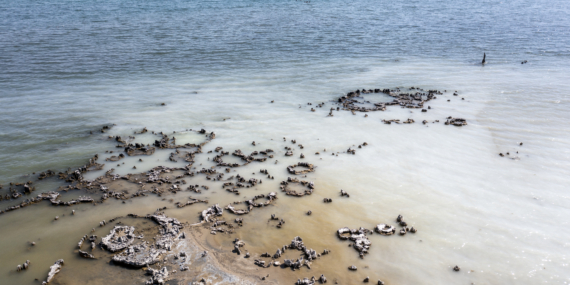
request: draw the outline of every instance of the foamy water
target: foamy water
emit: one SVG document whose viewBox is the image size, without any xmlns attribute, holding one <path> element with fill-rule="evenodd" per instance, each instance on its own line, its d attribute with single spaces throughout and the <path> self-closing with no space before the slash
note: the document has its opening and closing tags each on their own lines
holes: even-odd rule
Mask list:
<svg viewBox="0 0 570 285">
<path fill-rule="evenodd" d="M 367 23 L 376 23 L 369 14 L 386 14 L 391 7 L 376 7 L 362 0 L 347 10 L 336 2 L 329 6 L 319 2 L 294 10 L 297 4 L 280 5 L 240 2 L 233 7 L 237 17 L 229 17 L 231 9 L 221 9 L 229 38 L 238 37 L 228 32 L 239 28 L 239 15 L 254 11 L 252 27 L 238 29 L 251 37 L 242 40 L 257 43 L 250 51 L 247 44 L 234 44 L 245 49 L 241 53 L 228 49 L 219 38 L 206 38 L 206 25 L 194 28 L 201 38 L 190 47 L 194 51 L 178 51 L 181 59 L 177 61 L 176 48 L 162 57 L 167 63 L 144 54 L 133 55 L 138 61 L 114 52 L 112 43 L 100 44 L 110 49 L 102 52 L 121 62 L 91 57 L 93 49 L 86 49 L 82 58 L 78 42 L 66 50 L 88 63 L 83 71 L 78 61 L 53 52 L 52 74 L 42 68 L 33 69 L 34 60 L 46 61 L 49 53 L 43 48 L 38 59 L 18 58 L 29 53 L 1 41 L 5 56 L 0 59 L 8 71 L 1 71 L 0 182 L 6 195 L 9 182 L 30 180 L 23 174 L 81 166 L 97 152 L 102 160 L 121 151 L 109 137 L 136 135 L 136 142 L 153 143 L 151 134 L 133 135 L 145 126 L 151 131 L 173 133 L 178 143 L 197 142 L 200 138 L 184 130 L 204 128 L 215 132 L 217 138 L 203 148 L 194 165 L 199 168 L 211 166 L 214 155 L 206 152 L 222 145 L 225 151 L 241 149 L 245 154 L 254 150 L 275 149 L 275 158 L 233 170 L 247 178 L 263 178 L 263 184 L 242 190 L 239 196 L 224 191 L 219 185 L 198 176 L 190 184 L 211 185 L 201 194 L 182 192 L 173 196 L 128 199 L 125 205 L 113 200 L 97 206 L 53 207 L 44 202 L 0 216 L 0 284 L 33 284 L 34 277 L 43 280 L 49 267 L 59 257 L 67 261 L 55 284 L 125 284 L 125 280 L 143 281 L 142 273 L 106 264 L 110 255 L 95 263 L 80 258 L 74 252 L 78 240 L 103 220 L 134 212 L 143 215 L 167 205 L 166 214 L 191 223 L 198 222 L 198 212 L 206 208 L 206 203 L 175 210 L 171 201 L 183 201 L 190 195 L 221 206 L 242 198 L 279 190 L 279 182 L 287 178 L 286 166 L 304 160 L 318 166 L 306 179 L 316 183 L 315 194 L 303 198 L 284 196 L 280 191 L 276 204 L 245 216 L 244 228 L 233 236 L 216 236 L 217 249 L 231 251 L 234 236 L 243 239 L 252 254 L 267 253 L 301 235 L 307 245 L 318 250 L 329 248 L 333 253 L 315 262 L 312 270 L 303 269 L 295 272 L 285 269 L 270 274 L 282 284 L 293 284 L 298 278 L 324 273 L 341 284 L 359 283 L 368 275 L 374 283 L 379 278 L 388 284 L 570 284 L 570 197 L 567 190 L 570 175 L 570 91 L 567 40 L 562 39 L 568 24 L 558 17 L 522 20 L 530 11 L 523 0 L 512 4 L 517 13 L 493 2 L 478 7 L 475 3 L 464 3 L 467 7 L 444 7 L 443 11 L 458 14 L 448 25 L 454 28 L 449 36 L 428 35 L 412 25 L 400 27 L 403 34 L 396 33 L 396 23 L 387 21 L 384 41 L 358 32 L 375 34 Z M 386 111 L 351 114 L 349 111 L 334 112 L 334 117 L 326 116 L 338 97 L 356 89 L 414 87 L 448 91 L 438 99 L 425 103 L 432 108 L 423 114 L 419 109 L 388 108 Z M 370 253 L 361 260 L 355 250 L 336 237 L 337 228 L 373 228 L 377 223 L 394 223 L 398 213 L 417 229 L 418 233 L 388 237 L 372 235 Z M 170 150 L 160 150 L 140 163 L 137 156 L 106 163 L 104 170 L 87 174 L 87 180 L 114 168 L 116 174 L 138 173 L 159 165 L 175 167 L 186 165 L 168 161 Z M 418 17 L 437 10 L 437 4 L 414 3 L 420 7 L 394 7 L 396 16 L 407 12 Z M 282 22 L 313 14 L 312 21 L 298 23 L 302 39 L 315 37 L 314 41 L 290 41 L 284 35 L 295 34 L 295 25 Z M 537 17 L 549 12 L 560 17 L 569 11 L 566 3 L 541 4 Z M 216 17 L 217 2 L 188 14 Z M 468 126 L 452 127 L 443 124 L 448 115 L 467 119 Z M 281 230 L 266 222 L 272 213 L 288 221 Z M 35 193 L 56 190 L 60 183 L 37 183 Z M 414 119 L 416 124 L 382 124 L 382 119 Z M 429 21 L 423 24 L 439 32 L 446 31 L 446 23 Z M 17 265 L 28 259 L 33 261 L 29 271 L 14 272 Z M 180 32 L 184 26 L 162 24 L 167 33 Z M 369 144 L 354 155 L 342 153 L 364 142 Z M 135 31 L 145 28 L 143 13 L 135 9 L 139 25 Z M 483 16 L 485 30 L 468 30 Z M 336 15 L 336 26 L 327 28 L 326 16 Z M 489 32 L 503 28 L 514 33 L 494 36 Z M 412 47 L 405 40 L 432 44 L 432 51 L 425 45 Z M 96 131 L 106 124 L 116 124 L 107 134 Z M 492 26 L 493 18 L 505 17 L 507 24 Z M 18 30 L 25 20 L 2 24 Z M 258 171 L 266 168 L 276 180 L 268 180 Z M 488 64 L 482 67 L 479 62 L 484 49 L 487 53 Z M 285 157 L 285 146 L 294 147 L 294 157 Z M 19 203 L 16 200 L 0 202 L 1 209 Z M 212 24 L 210 34 L 223 29 L 222 23 Z M 84 193 L 65 192 L 63 201 Z M 118 28 L 109 23 L 121 22 L 120 17 L 105 24 L 112 31 Z M 284 41 L 287 45 L 275 46 L 263 40 Z M 339 197 L 340 188 L 350 193 L 350 198 Z M 150 35 L 134 34 L 149 44 Z M 360 39 L 362 46 L 351 46 L 349 40 Z M 348 265 L 357 265 L 358 272 L 348 272 Z M 176 19 L 195 20 L 175 12 Z M 325 102 L 323 109 L 309 110 L 319 103 Z M 58 25 L 60 20 L 35 20 Z M 314 36 L 308 28 L 313 25 L 319 29 Z M 99 236 L 109 233 L 107 228 L 97 230 Z M 304 149 L 301 150 L 289 141 L 295 139 Z M 471 31 L 474 38 L 459 38 Z M 453 272 L 452 266 L 460 265 L 461 272 Z M 367 98 L 378 98 L 386 95 L 371 94 Z M 485 5 L 498 5 L 496 12 Z M 263 31 L 259 39 L 252 31 Z M 323 204 L 325 196 L 334 203 Z M 498 154 L 509 152 L 510 156 L 500 157 Z M 264 28 L 263 23 L 271 23 L 271 28 Z M 105 278 L 99 272 L 118 279 Z M 344 15 L 352 20 L 341 22 Z M 137 46 L 138 52 L 149 47 Z M 326 51 L 314 50 L 325 45 Z M 63 72 L 67 63 L 70 73 Z M 33 248 L 27 242 L 37 241 Z"/>
</svg>

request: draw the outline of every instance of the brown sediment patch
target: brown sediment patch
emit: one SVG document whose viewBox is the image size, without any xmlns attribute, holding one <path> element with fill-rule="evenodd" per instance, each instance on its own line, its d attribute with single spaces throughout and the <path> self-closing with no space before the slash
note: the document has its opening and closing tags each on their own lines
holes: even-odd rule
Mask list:
<svg viewBox="0 0 570 285">
<path fill-rule="evenodd" d="M 212 249 L 210 242 L 214 243 L 210 235 L 204 235 L 202 242 L 207 244 L 193 254 L 184 247 L 200 248 L 192 243 L 199 243 L 187 237 L 198 230 L 218 233 L 218 236 L 228 238 L 232 233 L 240 235 L 239 229 L 250 229 L 249 224 L 258 224 L 252 222 L 243 227 L 243 218 L 237 218 L 235 223 L 229 219 L 224 220 L 223 209 L 215 204 L 202 213 L 203 223 L 196 225 L 181 224 L 180 233 L 176 238 L 161 239 L 165 235 L 157 231 L 173 228 L 174 222 L 165 228 L 160 222 L 152 223 L 157 233 L 140 238 L 138 228 L 124 241 L 120 235 L 115 238 L 121 242 L 131 242 L 117 251 L 115 255 L 111 256 L 93 245 L 97 243 L 97 237 L 93 235 L 85 236 L 75 254 L 86 259 L 76 258 L 86 263 L 97 263 L 112 259 L 112 265 L 122 264 L 133 267 L 148 267 L 150 276 L 144 277 L 139 270 L 129 273 L 152 282 L 170 279 L 171 283 L 195 282 L 203 278 L 209 283 L 216 280 L 232 284 L 254 284 L 262 281 L 277 284 L 276 278 L 281 281 L 301 277 L 298 273 L 291 274 L 290 270 L 280 270 L 287 265 L 299 271 L 299 265 L 309 268 L 311 264 L 305 264 L 314 260 L 312 251 L 310 260 L 307 253 L 303 252 L 303 260 L 290 256 L 299 253 L 292 251 L 289 256 L 276 254 L 264 258 L 278 257 L 287 259 L 289 262 L 273 260 L 263 266 L 271 265 L 271 268 L 261 269 L 253 264 L 258 257 L 246 258 L 248 246 L 237 242 L 237 251 L 245 254 L 238 255 L 229 253 L 234 247 Z M 83 179 L 81 172 L 69 171 L 59 177 L 65 180 L 70 180 L 69 185 L 60 189 L 60 191 L 81 190 L 88 192 L 91 197 L 79 197 L 78 201 L 90 202 L 96 205 L 110 198 L 125 200 L 150 194 L 159 196 L 172 195 L 185 190 L 199 193 L 201 189 L 212 188 L 212 184 L 199 185 L 191 180 L 196 177 L 207 179 L 224 189 L 232 186 L 231 191 L 251 187 L 253 192 L 262 181 L 254 178 L 246 178 L 239 175 L 224 179 L 224 173 L 220 173 L 215 169 L 204 169 L 198 170 L 190 164 L 183 167 L 156 167 L 149 171 L 140 173 L 121 175 L 114 174 L 113 169 L 91 181 Z M 236 215 L 250 214 L 254 207 L 264 207 L 275 202 L 276 193 L 267 196 L 258 195 L 251 199 L 230 203 L 226 210 Z M 300 196 L 312 194 L 314 183 L 291 177 L 283 189 L 287 195 Z M 302 162 L 286 168 L 289 173 L 299 175 L 314 171 L 314 165 Z M 195 145 L 194 149 L 187 147 L 175 151 L 172 156 L 175 160 L 192 157 L 192 164 L 198 149 Z M 208 201 L 192 198 L 185 200 L 189 192 L 180 202 L 174 203 L 174 199 L 169 199 L 178 209 L 196 203 L 208 203 Z M 66 205 L 59 200 L 60 193 L 47 193 L 43 199 L 56 201 L 56 205 Z M 301 193 L 286 187 L 297 183 L 309 189 Z M 327 269 L 329 265 L 321 264 L 322 272 L 318 272 L 317 277 L 322 273 L 329 275 L 332 269 Z M 247 163 L 255 161 L 247 158 L 253 155 L 235 155 Z M 294 228 L 297 221 L 280 213 Z M 185 210 L 170 210 L 180 219 Z M 109 221 L 109 223 L 103 222 L 99 229 L 111 230 L 105 226 L 115 221 Z M 269 156 L 271 152 L 263 151 L 255 155 Z M 247 209 L 239 209 L 233 205 L 242 204 L 246 205 Z M 258 221 L 252 214 L 247 221 Z M 270 176 L 267 170 L 261 169 L 261 173 Z M 274 219 L 282 225 L 285 219 Z M 276 270 L 283 272 L 287 271 L 289 275 L 282 273 L 275 274 Z M 136 258 L 137 253 L 143 253 L 141 259 Z M 162 213 L 146 216 L 150 220 L 152 216 L 158 216 Z M 129 227 L 122 224 L 117 223 L 117 227 Z M 265 197 L 270 201 L 258 201 Z M 105 266 L 100 266 L 98 270 L 105 270 Z M 156 261 L 152 267 L 146 265 Z M 164 204 L 158 211 L 165 210 Z M 191 256 L 195 258 L 190 265 Z M 313 214 L 312 219 L 318 218 L 318 210 L 316 218 Z M 224 200 L 224 204 L 231 200 Z M 200 272 L 203 268 L 206 273 Z M 307 169 L 294 169 L 298 167 Z M 348 265 L 343 263 L 343 268 Z M 278 231 L 274 228 L 270 231 Z M 168 275 L 162 273 L 168 271 Z M 306 271 L 301 274 L 307 275 Z M 218 151 L 222 151 L 221 146 Z M 192 207 L 187 211 L 192 211 Z M 269 272 L 272 276 L 268 277 Z"/>
</svg>

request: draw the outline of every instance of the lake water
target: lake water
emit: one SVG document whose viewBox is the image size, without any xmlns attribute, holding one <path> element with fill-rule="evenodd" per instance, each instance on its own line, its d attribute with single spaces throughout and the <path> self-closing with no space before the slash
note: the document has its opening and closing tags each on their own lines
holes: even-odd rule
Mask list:
<svg viewBox="0 0 570 285">
<path fill-rule="evenodd" d="M 265 193 L 279 190 L 279 182 L 287 178 L 286 166 L 298 162 L 300 152 L 318 168 L 308 177 L 318 186 L 312 196 L 299 198 L 280 195 L 277 206 L 255 213 L 246 229 L 259 234 L 238 233 L 257 253 L 270 252 L 298 235 L 316 247 L 333 249 L 333 253 L 312 270 L 286 271 L 274 277 L 281 284 L 293 284 L 300 277 L 320 276 L 322 270 L 343 284 L 360 283 L 365 276 L 391 284 L 570 284 L 570 190 L 570 94 L 570 2 L 557 0 L 471 1 L 273 1 L 20 1 L 4 0 L 0 4 L 0 180 L 2 196 L 9 194 L 9 183 L 35 180 L 34 172 L 80 167 L 97 152 L 106 159 L 105 150 L 117 150 L 109 135 L 129 136 L 145 127 L 151 131 L 180 134 L 187 129 L 203 129 L 216 132 L 217 138 L 205 147 L 200 162 L 208 166 L 207 151 L 222 145 L 226 151 L 276 149 L 275 159 L 237 171 L 248 178 L 266 167 L 275 178 L 250 191 Z M 50 265 L 61 257 L 67 262 L 54 284 L 130 284 L 123 269 L 105 264 L 96 268 L 120 277 L 117 282 L 83 270 L 90 266 L 73 252 L 79 239 L 102 220 L 129 213 L 146 214 L 171 203 L 151 196 L 130 200 L 126 207 L 112 201 L 97 207 L 78 205 L 76 216 L 70 217 L 71 207 L 53 207 L 43 203 L 0 215 L 0 284 L 35 284 L 34 279 L 44 280 Z M 355 113 L 342 111 L 326 116 L 338 97 L 356 89 L 413 87 L 448 91 L 429 103 L 429 112 L 392 107 L 383 112 Z M 371 228 L 380 223 L 394 223 L 398 213 L 419 231 L 414 235 L 383 237 L 371 235 L 371 252 L 363 259 L 334 234 L 342 226 Z M 169 151 L 159 152 L 141 164 L 132 157 L 114 171 L 119 174 L 147 170 L 157 165 L 183 166 L 168 160 Z M 195 223 L 204 203 L 182 209 L 169 209 L 166 214 Z M 235 196 L 218 189 L 192 197 L 207 197 L 211 203 L 228 204 Z M 259 227 L 273 212 L 287 220 L 284 229 Z M 455 127 L 442 124 L 448 116 L 466 118 L 468 126 Z M 36 182 L 36 193 L 58 189 L 60 182 Z M 295 148 L 293 157 L 283 156 L 292 138 L 305 149 Z M 382 119 L 414 119 L 416 124 L 383 124 Z M 32 261 L 29 271 L 15 272 L 16 266 L 28 259 Z M 370 144 L 351 155 L 342 152 L 365 142 Z M 21 199 L 0 202 L 1 209 L 20 203 Z M 96 131 L 107 124 L 116 124 L 107 134 Z M 114 166 L 108 162 L 102 172 L 90 173 L 92 179 Z M 340 188 L 350 193 L 350 198 L 339 198 Z M 351 273 L 345 268 L 354 263 L 360 270 Z M 334 203 L 322 204 L 323 197 L 332 197 Z M 155 138 L 136 136 L 140 140 L 151 143 Z M 314 213 L 309 219 L 304 213 L 311 208 Z M 30 247 L 27 241 L 37 241 L 37 247 Z M 324 101 L 325 107 L 309 111 Z M 480 65 L 485 52 L 487 65 Z M 142 272 L 127 273 L 142 278 Z M 461 272 L 451 270 L 457 264 Z"/>
</svg>

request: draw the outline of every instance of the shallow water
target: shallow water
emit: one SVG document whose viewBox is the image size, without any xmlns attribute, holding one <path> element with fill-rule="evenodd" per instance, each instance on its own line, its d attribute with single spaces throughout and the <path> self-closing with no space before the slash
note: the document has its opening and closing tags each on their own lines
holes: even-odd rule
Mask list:
<svg viewBox="0 0 570 285">
<path fill-rule="evenodd" d="M 177 210 L 172 204 L 189 196 L 225 206 L 236 199 L 279 190 L 279 182 L 287 178 L 286 166 L 298 162 L 300 152 L 318 168 L 303 179 L 316 182 L 315 194 L 303 198 L 289 197 L 280 192 L 276 204 L 244 216 L 244 227 L 232 236 L 216 235 L 217 249 L 231 251 L 233 237 L 242 238 L 251 254 L 271 253 L 298 235 L 315 250 L 331 249 L 333 253 L 314 262 L 312 270 L 271 270 L 271 278 L 283 284 L 293 284 L 298 278 L 322 275 L 347 285 L 368 277 L 391 284 L 437 283 L 442 284 L 569 284 L 568 270 L 570 197 L 568 193 L 570 131 L 569 96 L 569 6 L 565 1 L 457 2 L 414 1 L 405 4 L 362 0 L 349 3 L 339 1 L 283 2 L 269 1 L 147 2 L 103 1 L 84 3 L 61 1 L 5 1 L 0 4 L 0 139 L 0 182 L 4 196 L 10 183 L 32 180 L 35 176 L 21 176 L 50 169 L 59 171 L 84 165 L 96 152 L 100 154 L 99 162 L 121 150 L 108 135 L 135 136 L 137 142 L 152 143 L 156 136 L 132 134 L 146 126 L 150 131 L 174 133 L 179 144 L 201 139 L 185 129 L 204 129 L 217 133 L 193 166 L 210 168 L 215 146 L 223 146 L 225 151 L 275 149 L 275 158 L 234 170 L 244 177 L 262 178 L 264 183 L 235 195 L 199 175 L 190 184 L 210 185 L 210 191 L 130 199 L 124 205 L 113 199 L 97 206 L 52 207 L 45 202 L 0 216 L 0 284 L 32 284 L 35 277 L 43 281 L 51 264 L 62 257 L 67 262 L 54 283 L 124 284 L 125 280 L 145 282 L 142 272 L 109 265 L 109 254 L 94 263 L 79 258 L 74 251 L 79 239 L 102 221 L 134 212 L 143 215 L 167 205 L 166 215 L 194 224 L 206 204 L 200 203 Z M 429 103 L 429 112 L 392 107 L 383 112 L 355 113 L 334 111 L 334 117 L 325 117 L 338 97 L 358 88 L 391 88 L 412 86 L 449 91 Z M 379 223 L 393 223 L 400 213 L 419 233 L 387 237 L 371 234 L 372 248 L 363 259 L 334 233 L 343 226 L 371 228 Z M 137 156 L 106 164 L 104 170 L 85 175 L 90 180 L 112 167 L 119 174 L 147 171 L 156 165 L 185 166 L 184 161 L 168 162 L 169 149 L 139 161 Z M 62 184 L 53 178 L 37 184 L 35 194 L 56 189 Z M 466 118 L 469 125 L 459 128 L 442 124 L 447 116 Z M 287 220 L 282 230 L 266 223 L 272 213 Z M 414 119 L 416 124 L 382 124 L 381 119 Z M 294 148 L 294 157 L 283 156 L 292 138 L 305 149 Z M 29 270 L 18 273 L 14 269 L 27 259 L 33 261 Z M 343 152 L 364 142 L 370 144 L 350 155 Z M 264 180 L 258 169 L 267 169 L 276 180 Z M 107 134 L 96 131 L 107 124 L 116 124 Z M 84 193 L 70 191 L 61 199 L 65 201 Z M 2 209 L 22 200 L 0 201 Z M 487 66 L 479 65 L 483 51 L 487 53 Z M 350 198 L 339 197 L 340 188 L 350 193 Z M 354 273 L 345 268 L 353 264 L 360 268 Z M 97 275 L 102 270 L 117 280 Z M 382 95 L 370 94 L 365 97 L 371 101 Z M 334 199 L 329 205 L 321 201 L 326 197 Z M 325 107 L 309 111 L 323 101 Z M 462 267 L 460 272 L 451 271 L 454 265 Z M 107 227 L 96 231 L 103 236 Z"/>
</svg>

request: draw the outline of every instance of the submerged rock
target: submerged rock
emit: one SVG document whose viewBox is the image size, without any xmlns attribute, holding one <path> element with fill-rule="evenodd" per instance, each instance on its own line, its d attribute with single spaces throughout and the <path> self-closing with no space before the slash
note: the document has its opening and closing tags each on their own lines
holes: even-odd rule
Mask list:
<svg viewBox="0 0 570 285">
<path fill-rule="evenodd" d="M 94 255 L 90 254 L 87 252 L 80 250 L 79 249 L 79 254 L 81 257 L 91 259 L 95 259 Z"/>
</svg>

